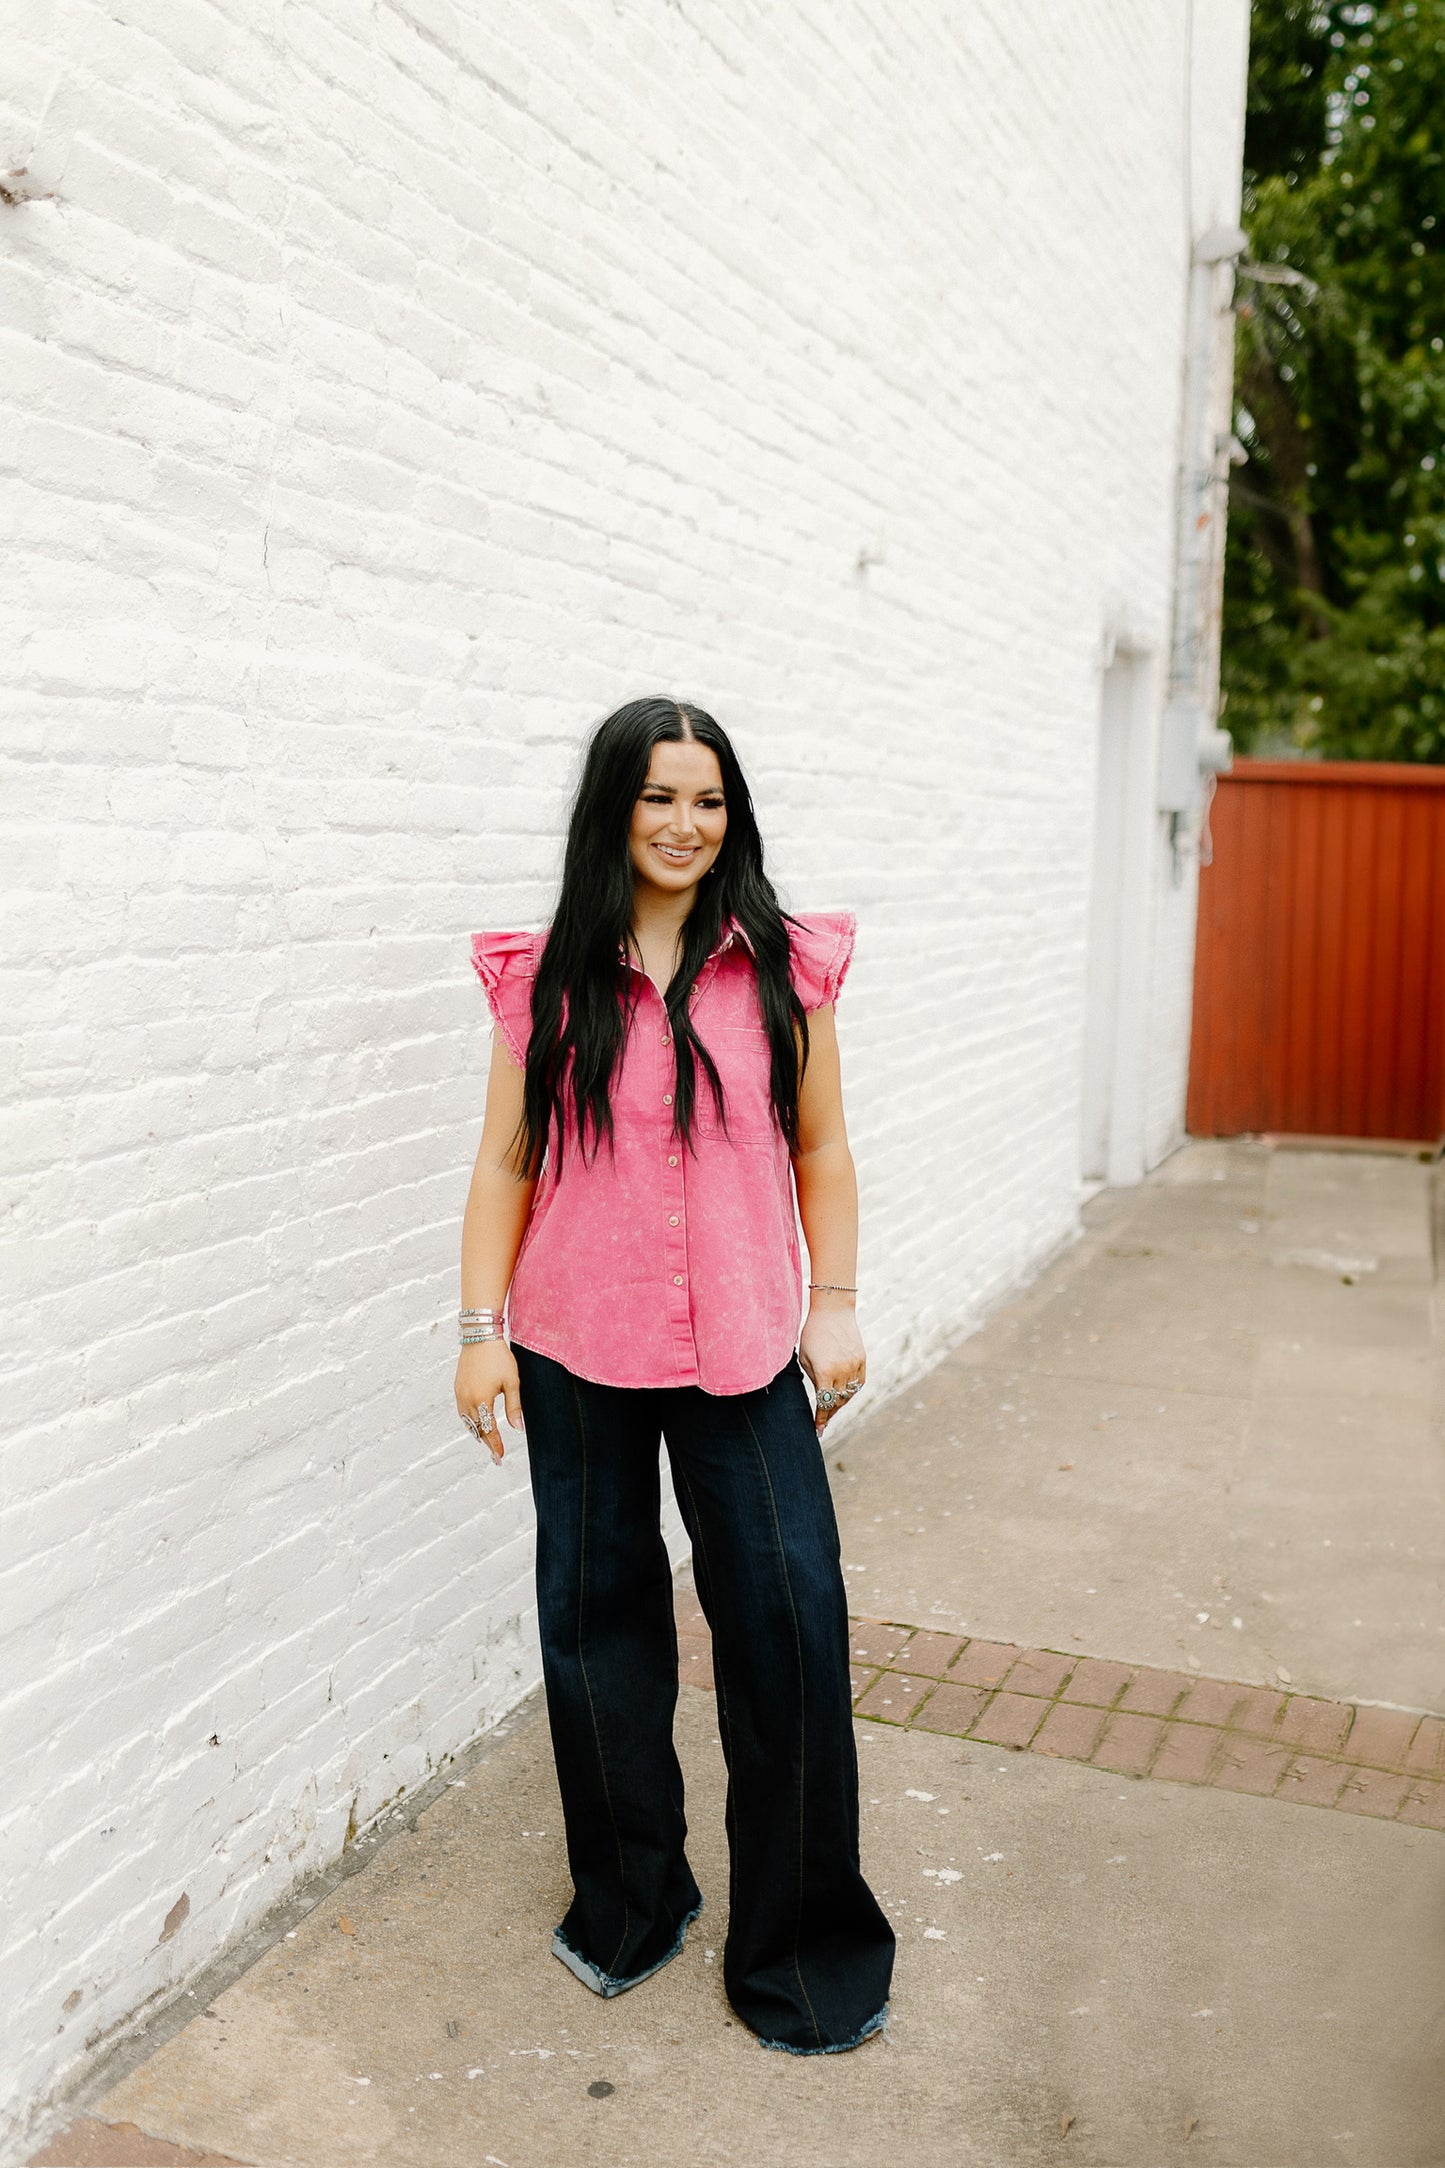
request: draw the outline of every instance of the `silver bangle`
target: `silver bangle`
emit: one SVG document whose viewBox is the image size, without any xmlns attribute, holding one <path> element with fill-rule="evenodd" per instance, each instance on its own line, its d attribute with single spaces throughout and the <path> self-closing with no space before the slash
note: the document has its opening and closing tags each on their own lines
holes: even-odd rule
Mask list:
<svg viewBox="0 0 1445 2168">
<path fill-rule="evenodd" d="M 858 1293 L 857 1286 L 845 1286 L 834 1283 L 820 1283 L 809 1281 L 808 1286 L 811 1291 L 829 1291 Z"/>
<path fill-rule="evenodd" d="M 487 1308 L 460 1309 L 458 1316 L 460 1344 L 464 1346 L 499 1340 L 503 1337 L 503 1313 L 502 1308 Z"/>
</svg>

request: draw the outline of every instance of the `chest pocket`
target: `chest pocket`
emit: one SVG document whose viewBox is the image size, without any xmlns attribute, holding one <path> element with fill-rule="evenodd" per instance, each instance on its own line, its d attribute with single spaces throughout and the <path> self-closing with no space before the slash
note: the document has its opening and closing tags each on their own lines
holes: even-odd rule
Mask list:
<svg viewBox="0 0 1445 2168">
<path fill-rule="evenodd" d="M 771 1099 L 771 1049 L 768 1035 L 761 1025 L 709 1023 L 698 1031 L 715 1062 L 723 1083 L 727 1116 L 727 1139 L 735 1144 L 773 1141 L 775 1125 Z M 699 1063 L 694 1123 L 700 1136 L 721 1137 L 724 1132 L 706 1076 Z"/>
</svg>

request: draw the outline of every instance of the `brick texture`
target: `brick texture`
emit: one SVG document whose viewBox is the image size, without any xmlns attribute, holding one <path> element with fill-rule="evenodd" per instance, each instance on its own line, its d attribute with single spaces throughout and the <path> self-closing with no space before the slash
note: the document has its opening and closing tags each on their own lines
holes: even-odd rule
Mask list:
<svg viewBox="0 0 1445 2168">
<path fill-rule="evenodd" d="M 1085 1761 L 1089 1759 L 1097 1743 L 1105 1719 L 1102 1711 L 1096 1708 L 1061 1702 L 1050 1711 L 1032 1741 L 1033 1752 Z"/>
<path fill-rule="evenodd" d="M 966 1733 L 982 1712 L 988 1698 L 986 1690 L 943 1683 L 932 1693 L 915 1720 L 919 1729 L 962 1735 Z"/>
<path fill-rule="evenodd" d="M 855 1710 L 859 1716 L 1082 1762 L 1110 1772 L 1228 1790 L 1438 1829 L 1445 1828 L 1445 1784 L 1437 1778 L 1445 1720 L 1219 1681 L 1190 1679 L 1186 1674 L 980 1640 L 959 1645 L 942 1636 L 855 1621 L 856 1642 L 878 1651 L 896 1647 L 892 1668 L 853 1667 Z M 930 1671 L 909 1673 L 905 1666 L 926 1661 Z"/>
<path fill-rule="evenodd" d="M 1174 1712 L 1177 1717 L 1192 1723 L 1211 1725 L 1231 1724 L 1249 1696 L 1249 1689 L 1233 1683 L 1209 1679 L 1195 1681 L 1188 1694 Z"/>
<path fill-rule="evenodd" d="M 1076 1665 L 1063 1690 L 1062 1698 L 1066 1701 L 1087 1703 L 1100 1708 L 1112 1707 L 1132 1674 L 1129 1666 L 1086 1657 Z"/>
<path fill-rule="evenodd" d="M 1118 1707 L 1123 1711 L 1163 1717 L 1173 1713 L 1193 1683 L 1187 1676 L 1164 1671 L 1141 1670 L 1120 1697 Z"/>
<path fill-rule="evenodd" d="M 1100 659 L 1115 636 L 1148 653 L 1155 720 L 1168 650 L 1188 234 L 1236 220 L 1246 0 L 1219 0 L 1193 37 L 1192 182 L 1181 160 L 1186 13 L 1148 0 L 1083 0 L 1037 24 L 1009 1 L 831 0 L 650 8 L 599 0 L 248 9 L 222 0 L 49 0 L 7 26 L 0 155 L 55 198 L 2 210 L 5 755 L 7 1203 L 26 1271 L 8 1326 L 6 1559 L 20 1580 L 4 1654 L 7 2060 L 19 2099 L 39 2097 L 246 1927 L 537 1683 L 525 1458 L 482 1464 L 449 1405 L 457 1227 L 482 1109 L 489 1034 L 465 935 L 544 919 L 581 731 L 644 687 L 696 694 L 736 729 L 788 901 L 858 909 L 863 937 L 840 1021 L 865 1204 L 863 1274 L 874 1388 L 917 1371 L 1066 1237 L 1077 1218 L 1079 1054 Z M 1138 845 L 1147 876 L 1146 1156 L 1180 1133 L 1195 897 L 1150 806 Z"/>
<path fill-rule="evenodd" d="M 1023 1652 L 1014 1646 L 975 1640 L 967 1643 L 950 1672 L 950 1677 L 962 1684 L 989 1687 L 999 1686 Z"/>
<path fill-rule="evenodd" d="M 1298 1803 L 1332 1806 L 1338 1801 L 1346 1780 L 1351 1772 L 1348 1765 L 1297 1754 L 1286 1766 L 1277 1794 Z"/>
<path fill-rule="evenodd" d="M 1221 1744 L 1221 1734 L 1212 1728 L 1175 1722 L 1166 1726 L 1163 1739 L 1152 1765 L 1151 1774 L 1159 1779 L 1197 1784 L 1205 1783 Z"/>
<path fill-rule="evenodd" d="M 1046 1712 L 1046 1703 L 1005 1691 L 992 1696 L 985 1710 L 970 1729 L 972 1736 L 997 1744 L 1020 1748 L 1026 1746 L 1041 1723 Z"/>
<path fill-rule="evenodd" d="M 1256 1739 L 1243 1738 L 1228 1741 L 1213 1770 L 1212 1781 L 1217 1788 L 1267 1796 L 1274 1792 L 1291 1758 L 1286 1749 L 1268 1745 Z"/>
<path fill-rule="evenodd" d="M 1010 1692 L 1051 1698 L 1063 1688 L 1073 1667 L 1069 1658 L 1045 1651 L 1030 1651 L 1019 1658 L 1008 1673 L 1004 1683 Z"/>
<path fill-rule="evenodd" d="M 1333 1754 L 1338 1752 L 1350 1727 L 1350 1708 L 1345 1704 L 1291 1697 L 1277 1726 L 1276 1736 L 1279 1740 L 1295 1744 L 1314 1753 Z"/>
<path fill-rule="evenodd" d="M 920 1705 L 922 1697 L 913 1690 L 913 1683 L 892 1672 L 884 1672 L 867 1687 L 856 1705 L 858 1714 L 897 1724 L 908 1723 Z"/>
<path fill-rule="evenodd" d="M 890 1626 L 869 1620 L 851 1621 L 850 1654 L 855 1661 L 867 1665 L 894 1664 L 910 1638 L 907 1628 Z"/>
<path fill-rule="evenodd" d="M 1412 1774 L 1445 1779 L 1445 1721 L 1437 1717 L 1424 1717 L 1417 1728 L 1404 1761 L 1404 1767 Z"/>
<path fill-rule="evenodd" d="M 1338 1810 L 1392 1820 L 1413 1790 L 1409 1779 L 1373 1768 L 1357 1768 L 1350 1773 L 1336 1803 Z"/>
<path fill-rule="evenodd" d="M 1351 1760 L 1381 1769 L 1392 1770 L 1405 1766 L 1407 1755 L 1421 1720 L 1411 1712 L 1368 1706 L 1357 1709 L 1344 1747 Z"/>
<path fill-rule="evenodd" d="M 1093 1765 L 1123 1774 L 1140 1775 L 1145 1772 L 1163 1736 L 1164 1727 L 1156 1718 L 1142 1714 L 1116 1713 L 1108 1717 L 1102 1737 L 1091 1758 Z"/>
<path fill-rule="evenodd" d="M 1411 1783 L 1397 1813 L 1397 1820 L 1445 1832 L 1445 1784 L 1415 1781 Z"/>
<path fill-rule="evenodd" d="M 959 1652 L 961 1645 L 958 1637 L 921 1632 L 910 1635 L 906 1644 L 894 1660 L 895 1669 L 939 1677 L 946 1672 Z"/>
</svg>

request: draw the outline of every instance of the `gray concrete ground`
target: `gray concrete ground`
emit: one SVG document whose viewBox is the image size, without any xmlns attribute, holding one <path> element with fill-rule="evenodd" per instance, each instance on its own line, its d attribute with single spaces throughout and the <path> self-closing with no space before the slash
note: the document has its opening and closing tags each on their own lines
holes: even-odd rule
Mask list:
<svg viewBox="0 0 1445 2168">
<path fill-rule="evenodd" d="M 1299 1691 L 1445 1710 L 1445 1456 L 1442 1452 L 1442 1311 L 1432 1272 L 1432 1170 L 1407 1157 L 1292 1152 L 1234 1143 L 1197 1144 L 1174 1156 L 1141 1191 L 1103 1193 L 1086 1212 L 1086 1238 L 925 1381 L 835 1452 L 851 1608 L 859 1612 L 1177 1668 L 1194 1656 L 1205 1674 L 1267 1683 L 1284 1667 Z"/>
<path fill-rule="evenodd" d="M 559 1816 L 543 1724 L 525 1725 L 98 2104 L 92 2115 L 266 2168 L 623 2168 L 623 2163 L 1021 2168 L 1058 2160 L 1116 2168 L 1209 2162 L 1235 2168 L 1439 2168 L 1445 2161 L 1445 1835 L 1362 1816 L 1107 1773 L 960 1740 L 859 1722 L 865 1863 L 898 1926 L 900 1944 L 891 2034 L 847 2056 L 802 2060 L 761 2052 L 725 2008 L 719 1962 L 726 1894 L 721 1767 L 712 1697 L 688 1686 L 678 1717 L 697 1867 L 710 1903 L 677 1963 L 626 1998 L 600 2003 L 547 1955 L 547 1934 L 567 1895 Z M 1239 1145 L 1190 1147 L 1139 1192 L 1096 1199 L 1084 1241 L 911 1394 L 855 1419 L 831 1450 L 854 1611 L 1263 1684 L 1286 1674 L 1304 1692 L 1440 1709 L 1442 1698 L 1440 1321 L 1430 1266 L 1429 1170 L 1402 1158 L 1285 1154 Z"/>
</svg>

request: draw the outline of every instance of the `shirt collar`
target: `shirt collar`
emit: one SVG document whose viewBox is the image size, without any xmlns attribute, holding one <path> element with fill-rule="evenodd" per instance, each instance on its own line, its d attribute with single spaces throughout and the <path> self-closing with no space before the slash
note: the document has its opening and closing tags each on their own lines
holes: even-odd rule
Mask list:
<svg viewBox="0 0 1445 2168">
<path fill-rule="evenodd" d="M 730 915 L 725 921 L 718 941 L 711 953 L 715 956 L 723 954 L 736 943 L 740 943 L 756 961 L 753 946 L 745 929 L 734 916 Z"/>
<path fill-rule="evenodd" d="M 736 944 L 740 944 L 756 963 L 756 954 L 746 930 L 736 918 L 730 914 L 725 920 L 718 939 L 704 962 L 711 962 L 723 955 Z M 621 961 L 629 961 L 625 945 L 620 950 Z"/>
</svg>

